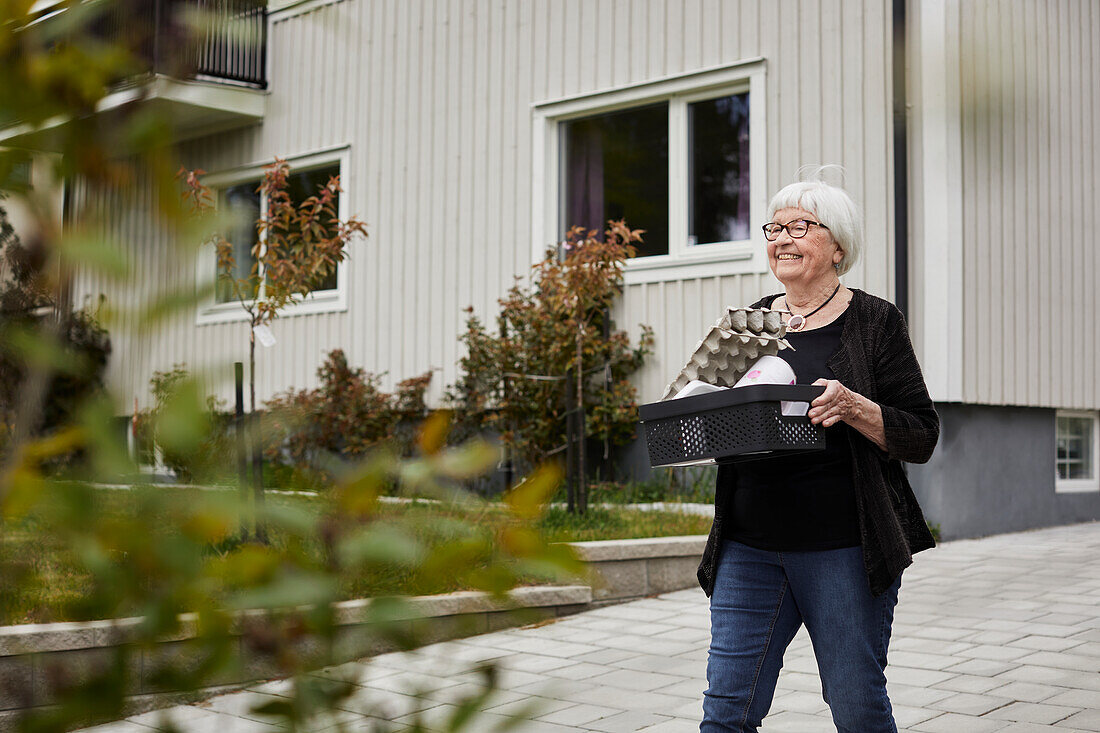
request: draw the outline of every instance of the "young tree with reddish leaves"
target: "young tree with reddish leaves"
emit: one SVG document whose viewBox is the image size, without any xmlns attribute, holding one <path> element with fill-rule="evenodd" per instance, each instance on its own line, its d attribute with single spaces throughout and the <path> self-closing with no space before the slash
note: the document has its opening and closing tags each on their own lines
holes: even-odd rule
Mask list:
<svg viewBox="0 0 1100 733">
<path fill-rule="evenodd" d="M 258 502 L 262 502 L 262 471 L 256 410 L 255 372 L 257 330 L 268 326 L 286 308 L 305 299 L 316 286 L 330 276 L 347 257 L 348 246 L 358 236 L 367 237 L 366 224 L 354 216 L 346 221 L 339 219 L 337 204 L 341 191 L 339 176 L 333 176 L 315 194 L 296 204 L 289 192 L 290 165 L 277 157 L 273 163 L 266 165 L 258 191 L 266 200 L 266 206 L 255 223 L 259 238 L 251 251 L 253 263 L 247 276 L 239 278 L 233 244 L 217 231 L 211 235 L 211 242 L 216 249 L 219 281 L 230 285 L 234 297 L 248 316 L 249 334 L 249 408 L 255 433 L 253 443 L 253 481 Z M 195 216 L 211 217 L 215 209 L 213 192 L 200 180 L 205 171 L 181 169 L 179 176 L 186 182 L 183 196 Z"/>
</svg>

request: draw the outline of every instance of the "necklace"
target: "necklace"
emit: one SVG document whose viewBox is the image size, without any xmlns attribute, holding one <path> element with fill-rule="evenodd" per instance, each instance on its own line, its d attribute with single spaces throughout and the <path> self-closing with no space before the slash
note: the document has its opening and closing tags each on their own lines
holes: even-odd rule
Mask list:
<svg viewBox="0 0 1100 733">
<path fill-rule="evenodd" d="M 803 328 L 808 318 L 814 315 L 827 305 L 835 296 L 839 290 L 841 284 L 839 282 L 833 292 L 826 301 L 805 316 L 797 314 L 792 314 L 786 325 L 788 330 L 797 332 Z M 784 303 L 789 313 L 789 306 L 784 293 Z"/>
</svg>

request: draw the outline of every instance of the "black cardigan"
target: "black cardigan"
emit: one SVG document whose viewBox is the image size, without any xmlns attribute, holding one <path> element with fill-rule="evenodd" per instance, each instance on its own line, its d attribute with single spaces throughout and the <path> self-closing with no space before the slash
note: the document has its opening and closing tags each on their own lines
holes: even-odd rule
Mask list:
<svg viewBox="0 0 1100 733">
<path fill-rule="evenodd" d="M 902 467 L 902 461 L 921 464 L 929 460 L 939 437 L 939 419 L 925 385 L 902 314 L 893 304 L 854 288 L 838 352 L 827 363 L 841 384 L 881 405 L 887 449 L 885 453 L 863 435 L 852 433 L 853 482 L 855 487 L 865 568 L 872 593 L 879 596 L 912 561 L 912 554 L 936 545 Z M 699 582 L 708 596 L 712 594 L 722 535 L 723 512 L 736 485 L 736 464 L 719 465 L 715 502 L 715 517 L 698 572 Z M 750 307 L 761 308 L 779 296 L 768 296 Z"/>
</svg>

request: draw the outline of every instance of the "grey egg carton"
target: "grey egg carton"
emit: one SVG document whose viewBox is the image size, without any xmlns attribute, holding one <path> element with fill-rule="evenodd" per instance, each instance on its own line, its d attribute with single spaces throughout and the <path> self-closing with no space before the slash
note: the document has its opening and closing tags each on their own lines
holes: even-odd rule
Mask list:
<svg viewBox="0 0 1100 733">
<path fill-rule="evenodd" d="M 671 399 L 693 379 L 718 386 L 731 387 L 747 372 L 748 366 L 762 355 L 776 355 L 781 349 L 793 347 L 785 340 L 786 328 L 783 311 L 767 309 L 729 308 L 697 345 L 686 365 L 673 382 L 668 385 L 662 400 Z"/>
</svg>

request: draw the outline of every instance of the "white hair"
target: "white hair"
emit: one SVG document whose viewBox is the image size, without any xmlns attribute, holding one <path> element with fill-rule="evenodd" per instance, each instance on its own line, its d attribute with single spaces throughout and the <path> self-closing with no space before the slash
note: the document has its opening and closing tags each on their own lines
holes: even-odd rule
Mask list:
<svg viewBox="0 0 1100 733">
<path fill-rule="evenodd" d="M 837 271 L 840 276 L 846 273 L 858 262 L 863 246 L 862 217 L 857 204 L 843 188 L 829 184 L 823 180 L 823 173 L 830 169 L 843 170 L 839 165 L 823 166 L 805 166 L 799 170 L 799 181 L 786 186 L 774 195 L 769 203 L 767 216 L 770 220 L 778 210 L 789 208 L 800 208 L 812 214 L 819 222 L 827 227 L 834 240 L 844 254 Z"/>
</svg>

